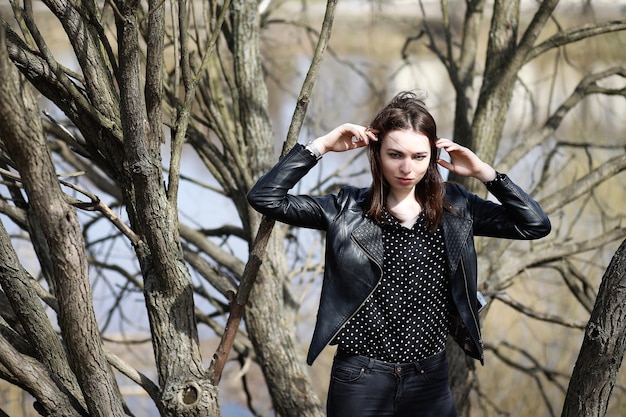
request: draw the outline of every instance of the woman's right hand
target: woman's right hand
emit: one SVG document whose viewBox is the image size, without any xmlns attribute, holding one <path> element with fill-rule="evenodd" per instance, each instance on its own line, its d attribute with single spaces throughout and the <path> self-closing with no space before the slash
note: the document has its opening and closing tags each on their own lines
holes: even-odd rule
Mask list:
<svg viewBox="0 0 626 417">
<path fill-rule="evenodd" d="M 313 143 L 322 154 L 330 151 L 339 152 L 355 149 L 367 146 L 370 142 L 378 140 L 375 132 L 364 126 L 349 123 L 345 123 L 337 127 L 326 134 L 315 139 Z"/>
</svg>

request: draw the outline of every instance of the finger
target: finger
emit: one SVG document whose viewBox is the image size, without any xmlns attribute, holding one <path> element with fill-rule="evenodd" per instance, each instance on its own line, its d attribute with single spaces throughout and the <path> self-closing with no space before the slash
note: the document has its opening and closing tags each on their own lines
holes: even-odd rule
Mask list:
<svg viewBox="0 0 626 417">
<path fill-rule="evenodd" d="M 356 135 L 351 137 L 351 142 L 354 144 L 356 144 L 363 141 L 363 138 L 360 136 Z"/>
<path fill-rule="evenodd" d="M 371 141 L 378 141 L 379 139 L 378 133 L 376 130 L 376 132 L 372 130 L 368 129 L 366 129 L 366 140 L 369 145 L 370 140 Z"/>
<path fill-rule="evenodd" d="M 352 136 L 351 141 L 351 147 L 355 149 L 358 148 L 365 146 L 369 145 L 368 144 L 367 140 L 360 136 Z"/>
<path fill-rule="evenodd" d="M 444 150 L 448 153 L 450 154 L 461 149 L 458 145 L 452 142 L 448 143 L 443 143 L 441 147 L 440 148 Z"/>
<path fill-rule="evenodd" d="M 375 133 L 371 130 L 360 125 L 351 137 L 350 140 L 351 143 L 356 145 L 356 147 L 365 146 L 369 144 L 370 140 L 376 140 L 378 139 Z"/>
<path fill-rule="evenodd" d="M 435 144 L 438 148 L 441 148 L 445 146 L 448 146 L 454 142 L 449 139 L 445 138 L 438 138 Z"/>
<path fill-rule="evenodd" d="M 442 159 L 438 159 L 437 162 L 439 165 L 446 169 L 450 171 L 452 171 L 453 165 L 447 161 Z"/>
</svg>

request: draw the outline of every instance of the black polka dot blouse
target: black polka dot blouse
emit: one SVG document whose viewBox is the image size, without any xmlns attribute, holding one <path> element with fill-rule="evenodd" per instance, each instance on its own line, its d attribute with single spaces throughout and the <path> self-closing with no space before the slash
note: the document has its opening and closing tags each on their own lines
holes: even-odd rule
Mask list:
<svg viewBox="0 0 626 417">
<path fill-rule="evenodd" d="M 401 225 L 396 218 L 385 211 L 381 225 L 384 250 L 383 275 L 380 284 L 370 296 L 361 308 L 345 325 L 333 342 L 339 344 L 339 349 L 347 353 L 361 355 L 391 363 L 415 362 L 440 352 L 444 350 L 450 323 L 450 292 L 448 283 L 445 250 L 441 227 L 433 234 L 426 229 L 424 212 L 422 212 L 414 226 L 410 229 Z"/>
</svg>

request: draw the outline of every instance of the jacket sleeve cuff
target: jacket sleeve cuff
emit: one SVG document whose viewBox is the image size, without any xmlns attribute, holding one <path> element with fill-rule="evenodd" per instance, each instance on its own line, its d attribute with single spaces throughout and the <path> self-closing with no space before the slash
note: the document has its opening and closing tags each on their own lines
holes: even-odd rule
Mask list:
<svg viewBox="0 0 626 417">
<path fill-rule="evenodd" d="M 484 184 L 487 188 L 491 188 L 494 186 L 501 184 L 506 177 L 506 175 L 496 171 L 496 175 L 494 179 L 490 181 L 484 182 Z"/>
</svg>

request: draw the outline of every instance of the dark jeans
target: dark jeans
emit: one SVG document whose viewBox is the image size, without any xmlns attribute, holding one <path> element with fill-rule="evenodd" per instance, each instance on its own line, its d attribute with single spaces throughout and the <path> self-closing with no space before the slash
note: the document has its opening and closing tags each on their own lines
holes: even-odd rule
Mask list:
<svg viewBox="0 0 626 417">
<path fill-rule="evenodd" d="M 327 404 L 327 417 L 453 417 L 457 416 L 448 381 L 448 365 L 445 351 L 415 363 L 393 364 L 361 356 L 349 355 L 339 351 L 335 357 L 332 368 Z"/>
</svg>

